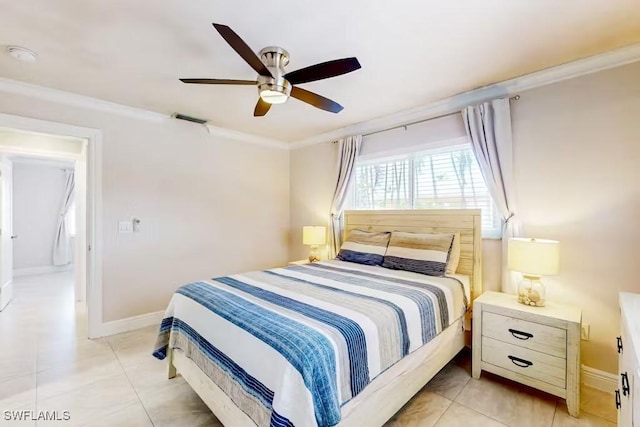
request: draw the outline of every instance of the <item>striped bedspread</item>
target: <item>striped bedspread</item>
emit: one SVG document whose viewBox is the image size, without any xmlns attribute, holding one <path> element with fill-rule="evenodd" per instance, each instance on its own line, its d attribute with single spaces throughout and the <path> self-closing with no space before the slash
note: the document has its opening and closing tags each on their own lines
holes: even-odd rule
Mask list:
<svg viewBox="0 0 640 427">
<path fill-rule="evenodd" d="M 464 313 L 467 299 L 462 285 L 457 279 L 428 276 L 339 261 L 316 263 L 241 274 L 188 284 L 176 291 L 162 321 L 153 356 L 164 360 L 168 348 L 179 348 L 259 426 L 333 426 L 341 420 L 341 406 L 358 394 L 371 380 L 408 354 L 430 341 Z"/>
</svg>

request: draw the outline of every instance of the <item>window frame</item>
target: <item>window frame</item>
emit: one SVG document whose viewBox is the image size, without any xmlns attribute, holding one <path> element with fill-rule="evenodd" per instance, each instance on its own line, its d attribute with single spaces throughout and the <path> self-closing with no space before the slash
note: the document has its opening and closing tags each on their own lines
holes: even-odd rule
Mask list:
<svg viewBox="0 0 640 427">
<path fill-rule="evenodd" d="M 389 162 L 408 159 L 409 189 L 411 208 L 397 208 L 401 210 L 415 210 L 415 167 L 414 163 L 416 156 L 429 151 L 433 151 L 444 150 L 449 147 L 466 144 L 471 148 L 471 143 L 467 137 L 461 137 L 441 141 L 422 144 L 395 150 L 387 150 L 360 156 L 356 159 L 355 168 L 363 164 L 370 164 L 385 161 Z M 504 221 L 500 218 L 496 227 L 486 228 L 482 227 L 482 239 L 501 239 L 503 235 Z M 347 209 L 354 210 L 359 210 L 356 206 L 356 195 L 355 186 L 356 178 L 354 169 L 354 174 L 349 186 L 347 198 Z M 493 207 L 495 213 L 499 219 L 499 214 L 494 201 Z M 489 192 L 489 196 L 493 202 L 493 199 Z"/>
</svg>

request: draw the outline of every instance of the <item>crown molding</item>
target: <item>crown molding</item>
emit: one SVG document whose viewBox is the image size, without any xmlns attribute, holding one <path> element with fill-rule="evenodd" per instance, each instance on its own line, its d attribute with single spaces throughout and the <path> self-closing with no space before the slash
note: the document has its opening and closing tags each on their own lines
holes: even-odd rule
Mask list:
<svg viewBox="0 0 640 427">
<path fill-rule="evenodd" d="M 289 143 L 274 139 L 206 124 L 209 134 L 219 137 L 266 147 L 288 150 L 335 140 L 347 135 L 360 134 L 384 130 L 396 126 L 455 112 L 468 105 L 499 97 L 511 96 L 520 92 L 568 79 L 635 62 L 640 61 L 640 43 L 621 48 L 586 58 L 559 65 L 459 94 L 428 104 L 341 128 L 308 138 Z M 0 92 L 11 93 L 70 106 L 89 109 L 147 121 L 160 122 L 171 117 L 168 115 L 60 90 L 4 78 L 0 78 Z"/>
<path fill-rule="evenodd" d="M 388 129 L 392 127 L 437 117 L 446 114 L 454 113 L 465 107 L 491 99 L 515 95 L 520 92 L 547 85 L 557 82 L 640 61 L 640 42 L 610 51 L 545 69 L 504 81 L 479 88 L 421 106 L 355 124 L 290 143 L 289 148 L 294 149 L 316 144 L 333 141 L 348 135 L 364 134 Z"/>
<path fill-rule="evenodd" d="M 9 79 L 0 78 L 0 91 L 29 97 L 74 107 L 84 108 L 133 118 L 142 120 L 159 122 L 168 119 L 168 115 L 138 108 L 124 105 L 100 99 L 51 88 Z"/>
<path fill-rule="evenodd" d="M 209 134 L 226 139 L 234 140 L 265 147 L 287 150 L 289 149 L 290 144 L 282 141 L 261 136 L 219 127 L 209 124 L 205 124 L 205 126 L 208 130 Z"/>
<path fill-rule="evenodd" d="M 0 78 L 0 92 L 10 93 L 69 106 L 109 113 L 136 119 L 155 122 L 160 122 L 172 118 L 169 115 L 116 103 L 96 98 L 14 80 L 4 78 Z M 272 148 L 289 149 L 289 144 L 282 141 L 207 124 L 205 125 L 211 135 L 233 140 Z"/>
</svg>

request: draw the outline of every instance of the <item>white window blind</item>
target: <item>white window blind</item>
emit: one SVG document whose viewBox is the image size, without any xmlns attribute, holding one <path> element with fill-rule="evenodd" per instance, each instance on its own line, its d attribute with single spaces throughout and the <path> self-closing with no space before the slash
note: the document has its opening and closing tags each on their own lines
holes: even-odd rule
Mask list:
<svg viewBox="0 0 640 427">
<path fill-rule="evenodd" d="M 351 190 L 350 209 L 454 209 L 477 208 L 482 209 L 482 223 L 483 237 L 500 237 L 501 223 L 493 201 L 487 189 L 475 158 L 469 144 L 459 144 L 441 148 L 421 151 L 403 155 L 357 162 L 353 186 Z"/>
</svg>

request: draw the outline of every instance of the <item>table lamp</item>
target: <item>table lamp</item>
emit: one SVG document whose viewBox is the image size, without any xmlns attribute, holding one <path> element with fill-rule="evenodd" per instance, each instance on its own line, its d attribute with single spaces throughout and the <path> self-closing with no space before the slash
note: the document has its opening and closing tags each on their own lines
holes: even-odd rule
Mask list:
<svg viewBox="0 0 640 427">
<path fill-rule="evenodd" d="M 545 305 L 546 293 L 544 285 L 540 280 L 540 276 L 554 275 L 559 273 L 559 242 L 554 240 L 539 239 L 531 238 L 510 238 L 508 242 L 508 269 L 519 272 L 523 274 L 523 278 L 518 287 L 518 302 L 527 305 L 537 307 L 542 307 Z"/>
<path fill-rule="evenodd" d="M 320 261 L 319 245 L 323 245 L 326 244 L 326 226 L 303 226 L 303 245 L 311 245 L 309 257 L 309 261 L 312 262 Z"/>
</svg>

